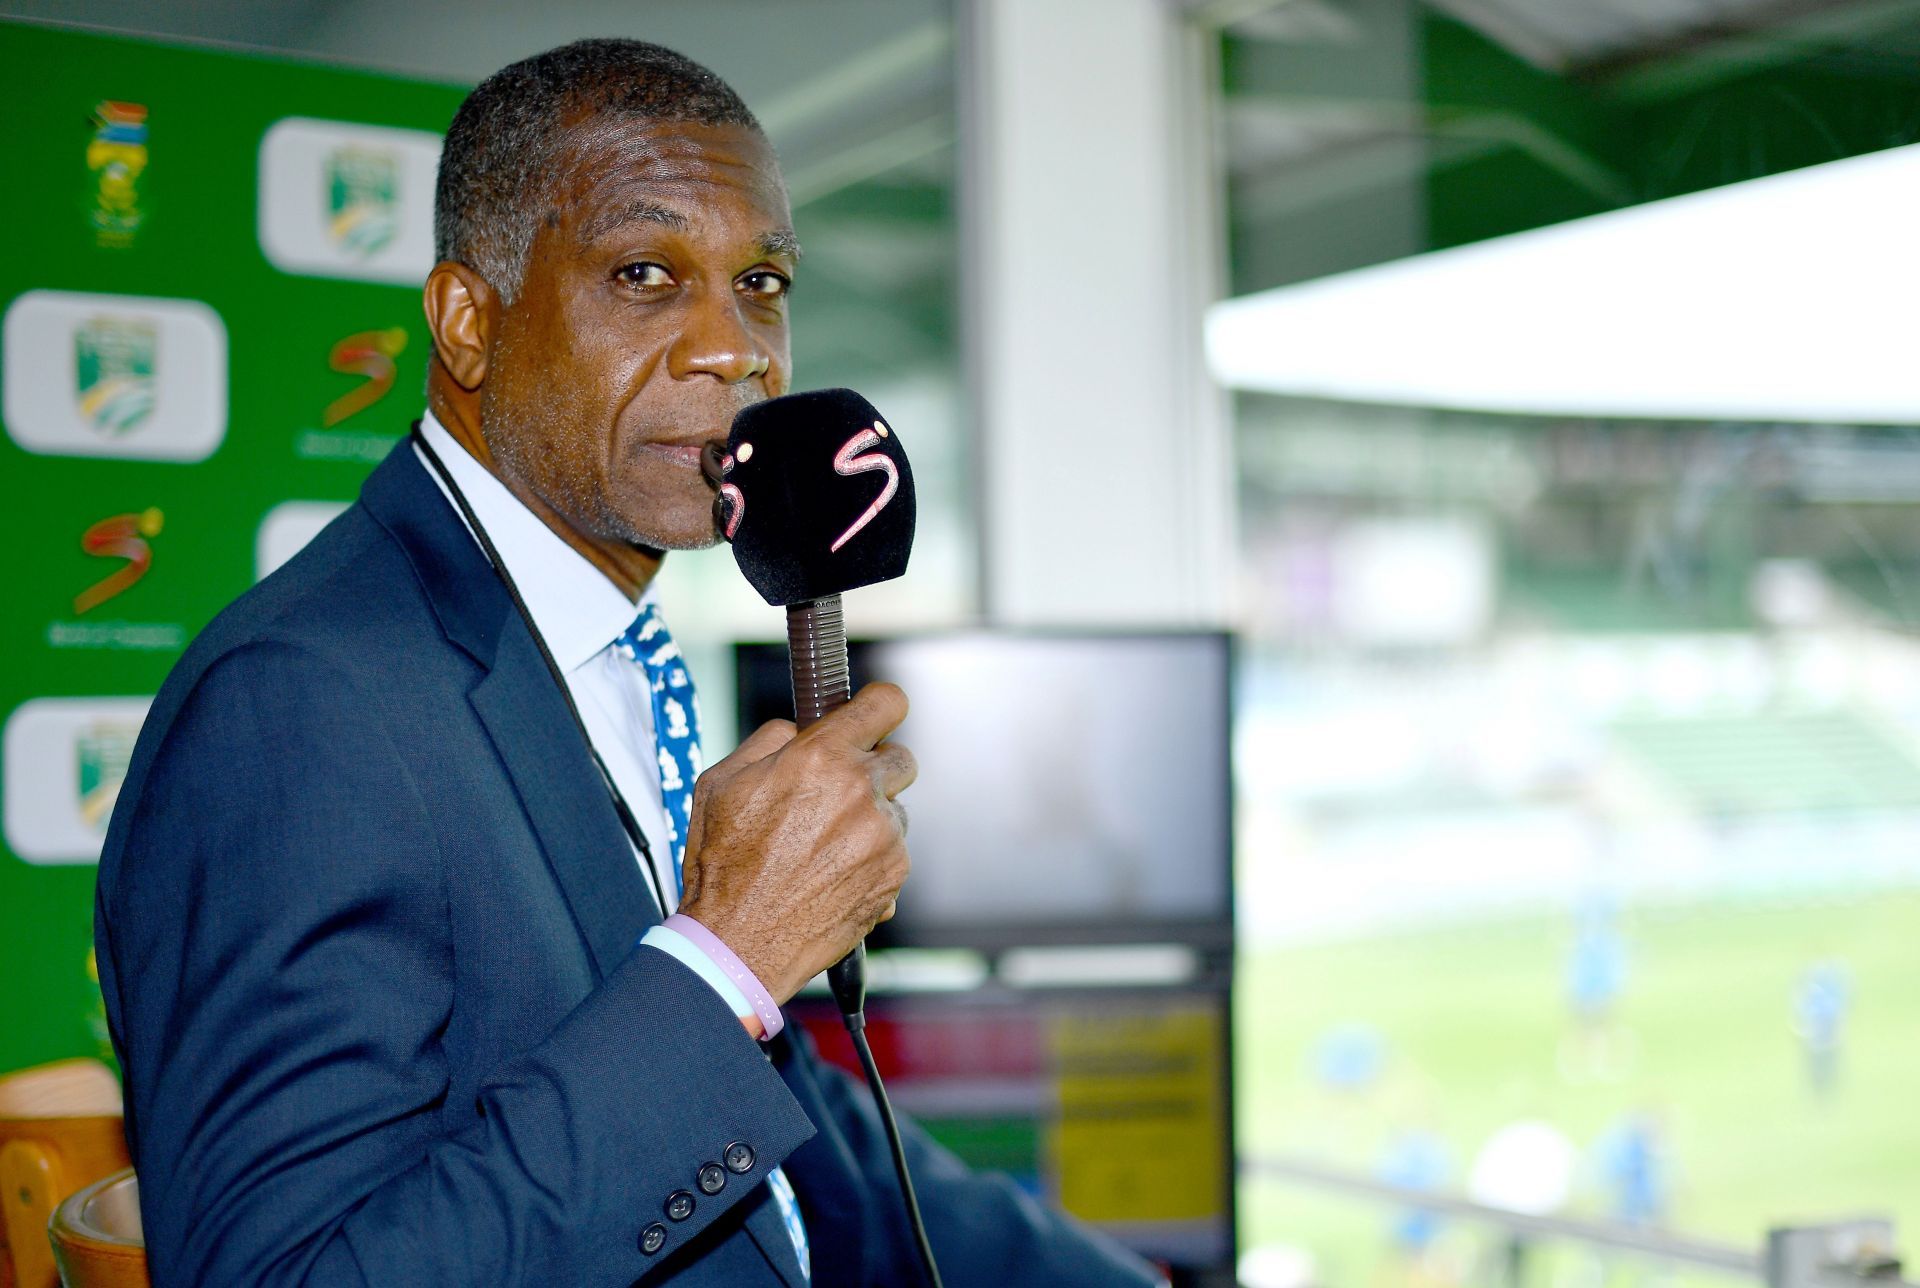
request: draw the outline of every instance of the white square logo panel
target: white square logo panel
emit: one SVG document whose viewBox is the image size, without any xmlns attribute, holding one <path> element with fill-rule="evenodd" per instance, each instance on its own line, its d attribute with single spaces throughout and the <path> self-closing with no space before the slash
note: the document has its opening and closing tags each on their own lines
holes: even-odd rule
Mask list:
<svg viewBox="0 0 1920 1288">
<path fill-rule="evenodd" d="M 428 132 L 292 117 L 278 121 L 265 133 L 260 147 L 258 233 L 263 254 L 274 267 L 291 274 L 419 286 L 435 262 L 432 217 L 441 138 Z"/>
<path fill-rule="evenodd" d="M 255 535 L 256 579 L 263 579 L 298 553 L 336 517 L 350 506 L 348 502 L 296 501 L 283 502 L 266 513 Z"/>
<path fill-rule="evenodd" d="M 33 289 L 13 299 L 0 326 L 0 347 L 4 348 L 4 414 L 8 435 L 24 449 L 40 454 L 196 462 L 210 456 L 225 437 L 228 417 L 228 338 L 220 316 L 202 301 Z"/>
<path fill-rule="evenodd" d="M 105 698 L 38 698 L 23 703 L 8 718 L 0 742 L 3 763 L 4 829 L 8 846 L 22 859 L 33 864 L 97 863 L 107 827 L 130 761 L 137 737 L 152 700 L 148 697 L 109 697 Z"/>
</svg>

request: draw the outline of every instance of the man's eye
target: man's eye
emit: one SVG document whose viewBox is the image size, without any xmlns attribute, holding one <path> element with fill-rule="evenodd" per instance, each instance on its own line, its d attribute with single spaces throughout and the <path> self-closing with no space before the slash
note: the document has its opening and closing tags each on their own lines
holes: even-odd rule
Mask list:
<svg viewBox="0 0 1920 1288">
<path fill-rule="evenodd" d="M 620 281 L 632 286 L 647 288 L 667 286 L 672 284 L 672 279 L 666 268 L 658 263 L 643 261 L 623 265 L 616 274 Z"/>
<path fill-rule="evenodd" d="M 773 300 L 783 297 L 791 290 L 791 280 L 776 272 L 761 270 L 747 274 L 740 281 L 741 287 L 749 294 L 758 299 Z"/>
</svg>

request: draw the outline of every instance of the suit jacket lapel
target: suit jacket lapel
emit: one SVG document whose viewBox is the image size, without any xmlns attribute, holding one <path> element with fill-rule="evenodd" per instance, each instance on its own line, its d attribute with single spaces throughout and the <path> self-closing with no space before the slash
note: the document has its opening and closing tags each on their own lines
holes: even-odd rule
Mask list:
<svg viewBox="0 0 1920 1288">
<path fill-rule="evenodd" d="M 629 953 L 638 937 L 662 916 L 638 870 L 628 841 L 564 701 L 526 627 L 481 551 L 415 456 L 410 443 L 404 440 L 368 480 L 361 501 L 404 549 L 449 639 L 471 655 L 486 672 L 469 697 L 506 769 L 601 976 L 606 975 Z M 747 1216 L 744 1226 L 788 1288 L 809 1288 L 777 1205 L 768 1192 Z"/>
<path fill-rule="evenodd" d="M 638 937 L 662 916 L 637 869 L 632 850 L 582 738 L 530 634 L 486 558 L 416 456 L 409 440 L 403 440 L 366 482 L 361 502 L 402 546 L 448 638 L 487 671 L 469 697 L 500 756 L 601 976 L 610 972 L 630 951 Z"/>
<path fill-rule="evenodd" d="M 493 671 L 472 691 L 471 700 L 502 759 L 602 976 L 610 973 L 629 952 L 645 929 L 662 918 L 637 870 L 635 858 L 600 777 L 529 634 L 516 619 L 503 634 Z"/>
</svg>

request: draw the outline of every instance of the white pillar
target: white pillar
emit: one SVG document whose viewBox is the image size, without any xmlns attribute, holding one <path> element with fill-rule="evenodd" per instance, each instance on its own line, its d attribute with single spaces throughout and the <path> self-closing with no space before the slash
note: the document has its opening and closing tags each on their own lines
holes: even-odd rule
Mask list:
<svg viewBox="0 0 1920 1288">
<path fill-rule="evenodd" d="M 1223 402 L 1204 377 L 1200 312 L 1219 290 L 1221 249 L 1209 110 L 1213 55 L 1167 0 L 968 0 L 959 7 L 963 320 L 977 442 L 983 534 L 983 602 L 989 621 L 1001 625 L 1215 625 L 1226 621 L 1232 567 L 1232 479 Z"/>
</svg>

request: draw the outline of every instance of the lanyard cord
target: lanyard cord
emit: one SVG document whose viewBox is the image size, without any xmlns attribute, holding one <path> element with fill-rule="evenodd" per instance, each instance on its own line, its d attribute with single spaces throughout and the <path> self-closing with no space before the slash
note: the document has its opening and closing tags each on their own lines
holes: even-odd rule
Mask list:
<svg viewBox="0 0 1920 1288">
<path fill-rule="evenodd" d="M 451 496 L 507 592 L 562 697 L 584 745 L 601 778 L 627 837 L 642 857 L 641 866 L 662 916 L 667 912 L 651 848 L 636 819 L 592 741 L 567 683 L 501 556 L 449 469 L 415 424 L 409 437 L 430 463 Z"/>
<path fill-rule="evenodd" d="M 410 437 L 435 469 L 507 590 L 565 702 L 589 754 L 599 772 L 629 838 L 644 859 L 642 863 L 662 914 L 667 910 L 653 866 L 651 850 L 634 817 L 589 736 L 564 677 L 504 563 L 461 489 L 416 424 Z M 857 1008 L 844 1018 L 880 1114 L 892 1155 L 910 1227 L 930 1288 L 940 1288 L 942 1283 L 926 1233 L 909 1172 L 901 1135 L 865 1034 L 865 1015 Z"/>
</svg>

